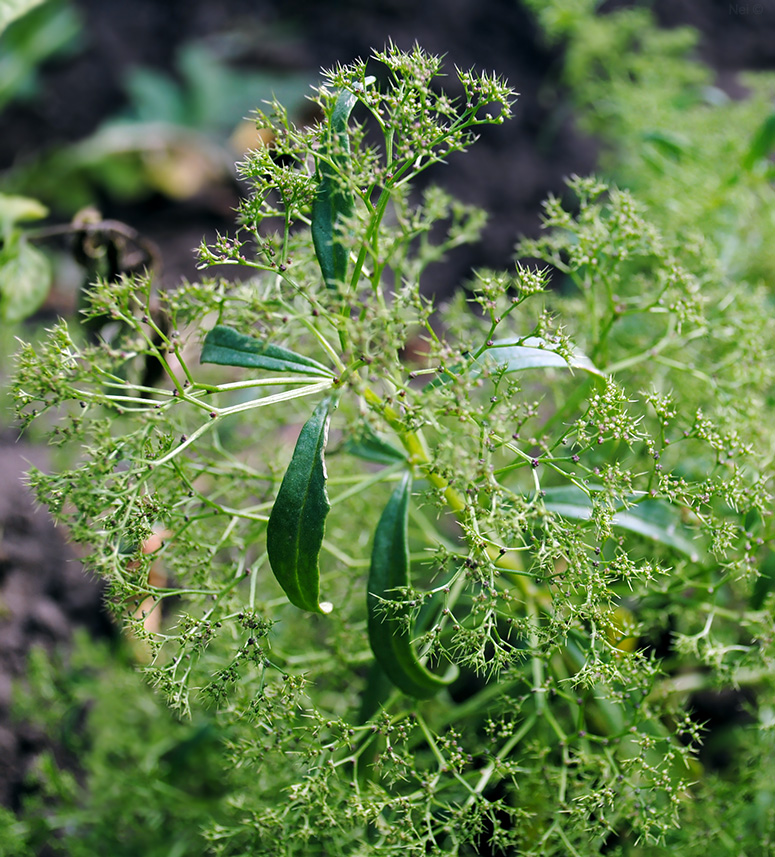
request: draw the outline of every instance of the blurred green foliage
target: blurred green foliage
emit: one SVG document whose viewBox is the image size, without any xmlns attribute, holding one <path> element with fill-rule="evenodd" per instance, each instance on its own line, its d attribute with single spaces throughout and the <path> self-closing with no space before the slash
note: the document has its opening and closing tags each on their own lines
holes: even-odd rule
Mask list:
<svg viewBox="0 0 775 857">
<path fill-rule="evenodd" d="M 176 199 L 190 198 L 214 185 L 235 183 L 234 163 L 249 135 L 229 140 L 241 121 L 262 100 L 278 96 L 291 105 L 302 105 L 309 90 L 309 79 L 304 74 L 259 72 L 238 67 L 239 54 L 225 42 L 191 43 L 181 47 L 174 75 L 140 66 L 128 69 L 125 80 L 126 106 L 102 122 L 95 133 L 71 145 L 46 146 L 19 153 L 19 161 L 0 176 L 0 318 L 9 325 L 28 318 L 44 303 L 52 283 L 52 266 L 41 241 L 34 245 L 23 222 L 31 219 L 29 212 L 20 217 L 12 202 L 28 198 L 28 206 L 37 205 L 37 218 L 48 216 L 67 219 L 107 198 L 133 202 L 157 192 Z M 0 111 L 15 99 L 32 102 L 41 95 L 38 83 L 40 67 L 47 61 L 78 50 L 86 38 L 82 21 L 68 0 L 49 0 L 41 4 L 15 4 L 1 21 L 17 17 L 0 37 Z M 254 145 L 261 142 L 253 132 Z"/>
<path fill-rule="evenodd" d="M 258 72 L 233 66 L 232 59 L 206 43 L 191 43 L 180 48 L 175 75 L 142 67 L 129 69 L 125 81 L 127 105 L 103 122 L 94 134 L 74 144 L 28 153 L 24 161 L 1 178 L 0 186 L 9 192 L 34 195 L 60 216 L 68 217 L 104 195 L 122 200 L 137 200 L 155 192 L 182 198 L 194 195 L 209 184 L 234 181 L 234 160 L 243 153 L 231 147 L 229 137 L 243 118 L 262 101 L 278 95 L 291 105 L 302 105 L 311 83 L 304 74 Z"/>
<path fill-rule="evenodd" d="M 3 0 L 0 10 L 0 112 L 10 101 L 32 99 L 39 92 L 37 72 L 41 64 L 54 58 L 69 54 L 78 49 L 81 26 L 79 18 L 72 6 L 64 0 L 48 0 L 42 3 L 16 2 L 12 0 Z"/>
<path fill-rule="evenodd" d="M 562 44 L 565 54 L 560 77 L 569 90 L 581 126 L 602 143 L 601 168 L 610 179 L 629 189 L 653 212 L 660 226 L 675 233 L 698 229 L 719 248 L 721 264 L 730 277 L 773 283 L 775 279 L 775 161 L 775 72 L 740 73 L 744 97 L 732 97 L 715 84 L 713 71 L 694 57 L 699 34 L 689 28 L 659 29 L 649 9 L 636 7 L 596 16 L 597 0 L 546 1 L 524 0 L 537 17 L 549 42 Z"/>
<path fill-rule="evenodd" d="M 219 819 L 224 798 L 230 790 L 223 738 L 214 722 L 201 712 L 193 721 L 179 722 L 137 674 L 126 649 L 97 644 L 80 634 L 67 660 L 47 658 L 39 649 L 30 654 L 26 687 L 16 694 L 15 717 L 36 723 L 54 743 L 58 757 L 71 760 L 66 770 L 60 768 L 51 752 L 39 757 L 31 776 L 23 820 L 16 820 L 9 814 L 0 817 L 0 852 L 4 857 L 34 855 L 45 845 L 50 853 L 81 857 L 107 853 L 115 857 L 184 857 L 207 853 L 201 831 L 202 819 Z"/>
</svg>

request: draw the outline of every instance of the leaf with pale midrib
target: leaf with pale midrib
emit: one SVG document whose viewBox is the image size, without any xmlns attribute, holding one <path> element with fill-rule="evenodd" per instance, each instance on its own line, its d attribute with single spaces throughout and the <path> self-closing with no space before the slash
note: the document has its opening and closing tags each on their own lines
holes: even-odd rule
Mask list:
<svg viewBox="0 0 775 857">
<path fill-rule="evenodd" d="M 326 471 L 323 457 L 327 439 L 330 413 L 334 406 L 331 398 L 326 398 L 317 407 L 302 429 L 270 515 L 267 530 L 267 553 L 272 571 L 292 604 L 302 609 L 319 613 L 329 613 L 332 606 L 328 602 L 319 603 L 319 556 L 325 529 L 325 522 L 330 506 L 326 490 Z"/>
<path fill-rule="evenodd" d="M 334 373 L 313 359 L 281 347 L 241 333 L 232 328 L 222 325 L 217 325 L 205 336 L 200 362 L 246 368 L 256 368 L 272 371 L 286 372 L 330 378 Z"/>
</svg>

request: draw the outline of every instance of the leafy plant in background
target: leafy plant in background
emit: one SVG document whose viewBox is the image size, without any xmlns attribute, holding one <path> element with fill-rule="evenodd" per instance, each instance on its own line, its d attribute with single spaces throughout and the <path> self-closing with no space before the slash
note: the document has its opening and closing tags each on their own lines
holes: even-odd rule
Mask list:
<svg viewBox="0 0 775 857">
<path fill-rule="evenodd" d="M 257 92 L 273 93 L 295 108 L 303 101 L 310 82 L 307 76 L 297 73 L 259 72 L 233 68 L 232 62 L 239 58 L 238 49 L 225 44 L 203 42 L 184 45 L 176 60 L 177 81 L 169 74 L 141 66 L 127 72 L 124 82 L 128 103 L 87 138 L 66 146 L 48 147 L 28 155 L 25 163 L 3 176 L 3 187 L 11 193 L 35 195 L 62 216 L 70 217 L 85 206 L 93 204 L 98 192 L 122 200 L 141 199 L 156 191 L 174 199 L 189 199 L 215 183 L 233 180 L 233 155 L 244 153 L 243 140 L 255 145 L 257 133 L 245 134 L 239 122 L 254 105 Z"/>
<path fill-rule="evenodd" d="M 48 147 L 38 152 L 26 152 L 25 160 L 4 173 L 1 184 L 9 193 L 0 194 L 0 318 L 11 325 L 31 317 L 44 302 L 52 285 L 52 265 L 40 247 L 53 238 L 68 235 L 74 238 L 73 256 L 93 272 L 122 267 L 103 260 L 108 256 L 121 256 L 120 244 L 140 248 L 143 263 L 153 255 L 133 229 L 114 221 L 104 221 L 92 207 L 98 188 L 123 199 L 160 191 L 173 198 L 191 197 L 213 182 L 233 177 L 233 152 L 227 142 L 239 121 L 252 106 L 256 91 L 276 92 L 292 104 L 302 101 L 308 82 L 304 76 L 238 72 L 230 67 L 230 44 L 187 44 L 177 60 L 182 81 L 179 85 L 167 75 L 141 67 L 133 70 L 126 79 L 129 105 L 88 139 L 72 145 Z M 0 110 L 10 102 L 32 97 L 37 89 L 36 74 L 41 64 L 78 44 L 81 24 L 71 6 L 58 1 L 6 3 L 0 11 Z M 30 230 L 27 222 L 47 217 L 52 206 L 54 217 L 74 218 L 69 225 L 56 224 Z"/>
<path fill-rule="evenodd" d="M 548 273 L 519 266 L 511 274 L 479 270 L 465 293 L 438 309 L 420 293 L 422 272 L 450 248 L 477 236 L 483 216 L 433 187 L 416 201 L 410 183 L 423 168 L 471 145 L 477 126 L 507 119 L 514 94 L 498 77 L 457 70 L 459 92 L 450 96 L 431 85 L 441 62 L 418 48 L 406 54 L 391 45 L 372 59 L 329 71 L 316 97 L 325 121 L 300 130 L 276 100 L 257 122 L 273 130 L 273 145 L 253 151 L 240 168 L 253 190 L 240 209 L 240 231 L 200 250 L 203 264 L 243 265 L 254 276 L 238 286 L 207 277 L 160 296 L 170 319 L 167 333 L 150 316 L 148 278 L 95 283 L 87 313 L 123 322 L 121 340 L 87 346 L 77 327 L 59 323 L 39 347 L 21 347 L 14 390 L 22 423 L 47 422 L 63 456 L 56 472 L 29 476 L 39 496 L 90 551 L 89 565 L 107 580 L 110 607 L 149 645 L 148 677 L 177 713 L 207 717 L 223 748 L 223 792 L 201 817 L 201 854 L 651 854 L 693 811 L 702 729 L 685 706 L 686 689 L 733 684 L 771 692 L 772 633 L 768 598 L 751 601 L 759 552 L 771 535 L 768 487 L 771 461 L 756 425 L 768 369 L 742 372 L 748 349 L 772 341 L 765 294 L 729 284 L 713 243 L 662 230 L 630 195 L 589 178 L 571 181 L 578 210 L 548 201 L 546 238 L 523 247 L 568 274 L 578 290 L 567 298 L 545 293 Z M 138 381 L 149 357 L 164 367 L 165 383 L 153 388 Z M 77 853 L 78 825 L 63 831 L 64 853 Z M 163 630 L 147 630 L 147 611 L 164 611 Z M 166 569 L 163 586 L 148 578 L 154 560 Z M 766 804 L 749 829 L 766 831 Z M 155 533 L 164 543 L 152 554 L 143 549 Z M 758 751 L 771 754 L 771 735 L 764 731 Z"/>
<path fill-rule="evenodd" d="M 525 1 L 539 21 L 547 41 L 564 45 L 564 59 L 559 73 L 577 110 L 581 125 L 602 142 L 602 165 L 609 176 L 633 191 L 650 209 L 661 226 L 670 231 L 700 231 L 715 244 L 720 264 L 731 278 L 770 281 L 775 263 L 775 226 L 772 185 L 775 172 L 771 156 L 775 150 L 775 75 L 771 72 L 741 73 L 738 82 L 746 97 L 733 98 L 715 84 L 712 69 L 692 59 L 699 33 L 687 27 L 660 29 L 648 9 L 635 7 L 599 16 L 597 0 L 580 0 L 574 3 Z"/>
<path fill-rule="evenodd" d="M 772 408 L 772 284 L 775 274 L 773 173 L 775 81 L 771 72 L 741 73 L 737 82 L 745 89 L 744 97 L 732 97 L 715 85 L 712 72 L 692 57 L 699 35 L 688 28 L 660 30 L 649 11 L 636 7 L 598 16 L 595 2 L 537 4 L 529 1 L 549 41 L 563 41 L 564 57 L 561 73 L 582 124 L 602 142 L 605 171 L 648 205 L 651 219 L 667 234 L 680 236 L 689 270 L 711 272 L 697 282 L 711 338 L 698 337 L 688 349 L 673 350 L 682 338 L 672 334 L 653 338 L 657 350 L 640 370 L 631 364 L 627 371 L 645 383 L 658 362 L 668 385 L 681 392 L 680 408 L 699 409 L 771 459 L 774 444 L 770 416 Z M 740 690 L 733 679 L 717 679 L 715 716 L 736 726 L 710 730 L 708 756 L 714 756 L 714 745 L 726 743 L 728 762 L 718 770 L 707 770 L 696 788 L 697 807 L 712 808 L 687 815 L 683 830 L 670 835 L 667 848 L 683 853 L 697 853 L 700 841 L 712 841 L 719 854 L 759 853 L 771 847 L 772 818 L 770 780 L 773 762 L 769 733 L 772 691 L 767 682 Z M 757 552 L 749 608 L 765 608 L 775 580 L 775 557 L 768 539 Z M 589 269 L 571 262 L 570 277 L 578 284 L 589 280 Z M 569 310 L 584 311 L 583 288 L 563 304 Z M 698 694 L 709 693 L 688 683 L 686 705 L 702 704 Z M 617 322 L 623 334 L 640 333 L 624 316 Z M 624 280 L 632 271 L 620 264 Z M 623 280 L 621 274 L 614 279 L 614 291 Z M 680 382 L 688 373 L 696 383 Z M 556 246 L 551 255 L 566 255 Z M 737 726 L 740 716 L 751 722 Z"/>
<path fill-rule="evenodd" d="M 77 19 L 70 9 L 57 3 L 41 4 L 32 0 L 7 0 L 0 7 L 0 110 L 13 99 L 23 98 L 35 89 L 35 70 L 40 63 L 70 46 L 78 31 Z M 47 258 L 30 243 L 22 223 L 47 217 L 48 211 L 38 200 L 16 195 L 0 194 L 0 321 L 8 324 L 22 320 L 32 314 L 42 303 L 51 285 L 51 270 Z"/>
<path fill-rule="evenodd" d="M 79 768 L 89 773 L 86 779 L 58 764 L 51 752 L 38 759 L 37 786 L 27 798 L 26 819 L 0 819 L 0 849 L 5 857 L 62 851 L 73 857 L 87 857 L 108 847 L 115 857 L 131 857 L 141 852 L 152 857 L 202 853 L 201 817 L 220 818 L 225 789 L 222 779 L 223 745 L 212 723 L 204 715 L 185 722 L 177 721 L 161 700 L 140 683 L 126 654 L 81 636 L 67 659 L 48 659 L 39 651 L 31 652 L 26 670 L 36 694 L 17 696 L 16 716 L 40 725 L 56 744 L 58 758 L 77 759 Z M 88 730 L 83 728 L 84 711 L 88 711 Z"/>
<path fill-rule="evenodd" d="M 36 75 L 38 67 L 45 61 L 72 51 L 77 42 L 80 29 L 78 17 L 71 6 L 57 0 L 30 2 L 26 0 L 4 0 L 0 7 L 0 110 L 13 100 L 22 100 L 34 94 L 38 88 Z"/>
<path fill-rule="evenodd" d="M 236 71 L 230 65 L 234 46 L 214 44 L 189 44 L 183 48 L 177 62 L 181 83 L 162 73 L 141 67 L 131 70 L 125 81 L 129 104 L 88 138 L 70 145 L 44 146 L 40 151 L 26 152 L 24 160 L 2 174 L 0 201 L 0 318 L 10 324 L 30 318 L 46 299 L 52 283 L 51 263 L 36 246 L 58 235 L 73 234 L 77 243 L 84 230 L 84 209 L 88 209 L 88 242 L 106 245 L 95 248 L 97 256 L 112 252 L 115 222 L 97 225 L 102 218 L 91 209 L 99 192 L 121 199 L 136 199 L 157 191 L 176 199 L 192 197 L 213 183 L 233 180 L 233 148 L 228 137 L 240 131 L 240 120 L 253 105 L 256 92 L 275 92 L 289 103 L 302 102 L 309 82 L 303 75 Z M 81 24 L 73 8 L 60 0 L 41 2 L 9 2 L 0 7 L 0 111 L 10 103 L 34 97 L 38 89 L 37 72 L 44 62 L 80 45 Z M 30 233 L 23 221 L 46 217 L 50 208 L 54 217 L 74 218 L 70 226 L 58 225 Z M 241 154 L 245 133 L 232 142 Z"/>
<path fill-rule="evenodd" d="M 661 353 L 681 343 L 675 332 L 652 340 L 657 352 L 648 355 L 675 371 L 691 373 L 700 383 L 681 391 L 687 407 L 700 407 L 762 450 L 773 450 L 774 440 L 767 415 L 772 407 L 772 336 L 767 319 L 772 317 L 775 231 L 772 157 L 775 152 L 775 77 L 771 72 L 740 74 L 746 97 L 735 100 L 713 84 L 712 71 L 691 58 L 699 36 L 689 28 L 660 30 L 649 11 L 638 7 L 597 16 L 595 2 L 537 4 L 528 0 L 550 41 L 563 40 L 567 53 L 561 72 L 585 126 L 604 142 L 606 171 L 648 205 L 651 218 L 667 233 L 680 236 L 688 269 L 704 274 L 696 283 L 713 336 L 709 341 L 697 338 L 684 360 Z M 768 545 L 759 558 L 756 603 L 761 604 L 773 585 L 774 557 Z M 577 284 L 589 280 L 589 271 L 582 265 L 559 263 Z M 552 200 L 546 218 L 552 223 L 559 208 Z M 621 330 L 633 330 L 621 318 Z M 613 284 L 617 288 L 623 277 L 620 272 Z M 618 266 L 622 273 L 629 274 L 626 264 Z M 563 254 L 555 247 L 553 258 Z"/>
<path fill-rule="evenodd" d="M 47 209 L 37 201 L 29 198 L 0 194 L 0 320 L 9 323 L 17 322 L 31 315 L 45 299 L 51 284 L 51 269 L 47 258 L 29 242 L 21 223 L 42 218 L 47 215 Z"/>
</svg>

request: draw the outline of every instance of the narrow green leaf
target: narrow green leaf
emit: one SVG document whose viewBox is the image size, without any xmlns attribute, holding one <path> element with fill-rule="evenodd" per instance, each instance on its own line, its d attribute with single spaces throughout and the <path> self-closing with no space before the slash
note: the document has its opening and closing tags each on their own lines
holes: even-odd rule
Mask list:
<svg viewBox="0 0 775 857">
<path fill-rule="evenodd" d="M 692 539 L 692 531 L 683 525 L 679 510 L 664 501 L 658 500 L 645 500 L 614 513 L 612 522 L 615 527 L 637 533 L 645 537 L 673 548 L 688 556 L 695 562 L 700 558 L 697 542 Z M 568 518 L 575 520 L 588 520 L 592 517 L 593 501 L 581 488 L 571 485 L 562 487 L 546 489 L 543 494 L 543 500 L 547 509 Z"/>
<path fill-rule="evenodd" d="M 311 228 L 314 247 L 324 281 L 328 288 L 337 289 L 345 280 L 349 255 L 347 247 L 341 241 L 341 219 L 351 215 L 354 207 L 352 194 L 343 175 L 350 173 L 350 147 L 347 127 L 350 115 L 358 97 L 347 90 L 342 90 L 337 97 L 328 129 L 328 140 L 321 146 L 321 154 L 331 161 L 317 158 L 317 172 L 318 186 L 312 209 L 312 221 Z"/>
<path fill-rule="evenodd" d="M 342 447 L 344 451 L 359 458 L 376 463 L 385 464 L 393 464 L 398 461 L 406 460 L 406 454 L 402 451 L 374 434 L 368 426 L 364 424 L 357 435 L 348 439 Z"/>
<path fill-rule="evenodd" d="M 358 716 L 356 723 L 364 724 L 373 716 L 388 699 L 393 690 L 394 686 L 376 659 L 372 664 L 368 674 L 367 681 L 362 693 Z"/>
<path fill-rule="evenodd" d="M 569 360 L 555 351 L 539 337 L 530 337 L 518 344 L 511 340 L 497 340 L 474 361 L 474 373 L 478 375 L 487 364 L 505 367 L 506 372 L 520 371 L 535 368 L 550 368 L 579 369 L 604 378 L 602 372 L 594 366 L 590 359 L 580 352 L 574 350 Z"/>
<path fill-rule="evenodd" d="M 23 236 L 17 236 L 14 240 L 6 244 L 0 254 L 0 319 L 10 323 L 17 322 L 29 317 L 37 310 L 46 299 L 52 283 L 52 274 L 50 265 L 46 257 L 39 251 L 28 243 Z"/>
<path fill-rule="evenodd" d="M 375 534 L 368 584 L 367 604 L 368 616 L 368 632 L 371 647 L 377 661 L 394 685 L 407 694 L 417 698 L 429 698 L 450 683 L 432 673 L 420 663 L 412 648 L 411 635 L 403 616 L 393 613 L 387 616 L 382 608 L 384 601 L 399 600 L 401 596 L 396 590 L 409 586 L 408 507 L 411 491 L 411 474 L 407 471 L 392 495 L 380 518 Z"/>
<path fill-rule="evenodd" d="M 200 363 L 208 363 L 286 372 L 330 378 L 334 375 L 328 368 L 310 358 L 239 332 L 227 326 L 217 325 L 206 335 L 200 359 Z"/>
<path fill-rule="evenodd" d="M 579 369 L 602 378 L 603 374 L 585 355 L 577 351 L 573 352 L 569 360 L 555 351 L 540 337 L 529 337 L 523 340 L 502 339 L 494 341 L 492 346 L 487 347 L 482 353 L 468 364 L 457 364 L 449 368 L 444 374 L 430 382 L 428 388 L 450 383 L 456 376 L 479 377 L 486 366 L 500 367 L 507 373 L 538 368 L 558 368 L 571 370 Z"/>
<path fill-rule="evenodd" d="M 759 576 L 754 583 L 753 590 L 750 597 L 750 606 L 755 610 L 760 610 L 764 605 L 768 595 L 775 589 L 775 553 L 768 551 L 763 558 L 757 565 Z"/>
<path fill-rule="evenodd" d="M 690 146 L 690 141 L 682 135 L 663 131 L 655 131 L 644 134 L 643 140 L 650 143 L 662 154 L 674 160 L 680 160 L 686 153 Z"/>
<path fill-rule="evenodd" d="M 283 479 L 269 519 L 267 530 L 267 552 L 272 571 L 292 604 L 305 610 L 320 613 L 329 613 L 333 607 L 329 602 L 319 603 L 319 555 L 323 539 L 326 519 L 330 506 L 326 490 L 326 474 L 324 454 L 333 402 L 330 397 L 322 401 L 302 428 L 290 463 Z"/>
<path fill-rule="evenodd" d="M 775 149 L 775 113 L 772 113 L 766 117 L 756 131 L 748 151 L 742 161 L 742 165 L 745 170 L 750 171 L 758 161 L 768 157 Z"/>
</svg>

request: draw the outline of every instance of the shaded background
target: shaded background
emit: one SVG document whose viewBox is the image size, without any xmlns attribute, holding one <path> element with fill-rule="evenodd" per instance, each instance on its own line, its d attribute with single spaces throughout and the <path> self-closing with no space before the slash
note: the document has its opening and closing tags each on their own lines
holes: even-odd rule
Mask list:
<svg viewBox="0 0 775 857">
<path fill-rule="evenodd" d="M 543 45 L 532 19 L 516 0 L 352 0 L 340 3 L 269 0 L 75 0 L 52 0 L 6 34 L 0 56 L 0 189 L 42 198 L 51 209 L 51 223 L 66 223 L 83 205 L 92 205 L 156 243 L 162 264 L 161 284 L 196 275 L 192 250 L 203 239 L 231 229 L 240 189 L 232 168 L 241 148 L 251 143 L 251 129 L 240 120 L 273 91 L 305 121 L 305 94 L 318 79 L 319 68 L 365 56 L 391 38 L 404 49 L 416 41 L 427 50 L 447 56 L 447 64 L 498 71 L 521 93 L 512 122 L 485 131 L 479 144 L 464 156 L 453 156 L 445 169 L 426 174 L 464 201 L 482 206 L 491 214 L 481 245 L 458 250 L 447 264 L 433 269 L 426 288 L 441 294 L 451 292 L 474 266 L 508 267 L 517 237 L 538 231 L 541 199 L 562 189 L 563 176 L 593 171 L 597 162 L 598 144 L 578 131 L 568 98 L 558 83 L 562 48 Z M 99 586 L 85 575 L 63 537 L 25 493 L 20 478 L 29 461 L 45 467 L 46 451 L 19 444 L 5 414 L 0 417 L 0 753 L 0 803 L 17 807 L 29 761 L 52 739 L 8 718 L 12 676 L 23 675 L 26 655 L 32 645 L 66 648 L 76 626 L 102 637 L 113 632 L 101 611 Z M 728 0 L 660 0 L 651 5 L 662 26 L 691 24 L 700 30 L 699 55 L 716 70 L 717 84 L 735 98 L 745 95 L 735 76 L 742 69 L 775 68 L 775 14 L 753 14 L 754 5 L 733 4 L 751 11 L 731 15 Z M 58 279 L 42 318 L 72 310 L 82 273 L 69 263 L 65 241 L 52 248 L 59 253 Z M 605 3 L 602 12 L 632 3 Z"/>
</svg>

